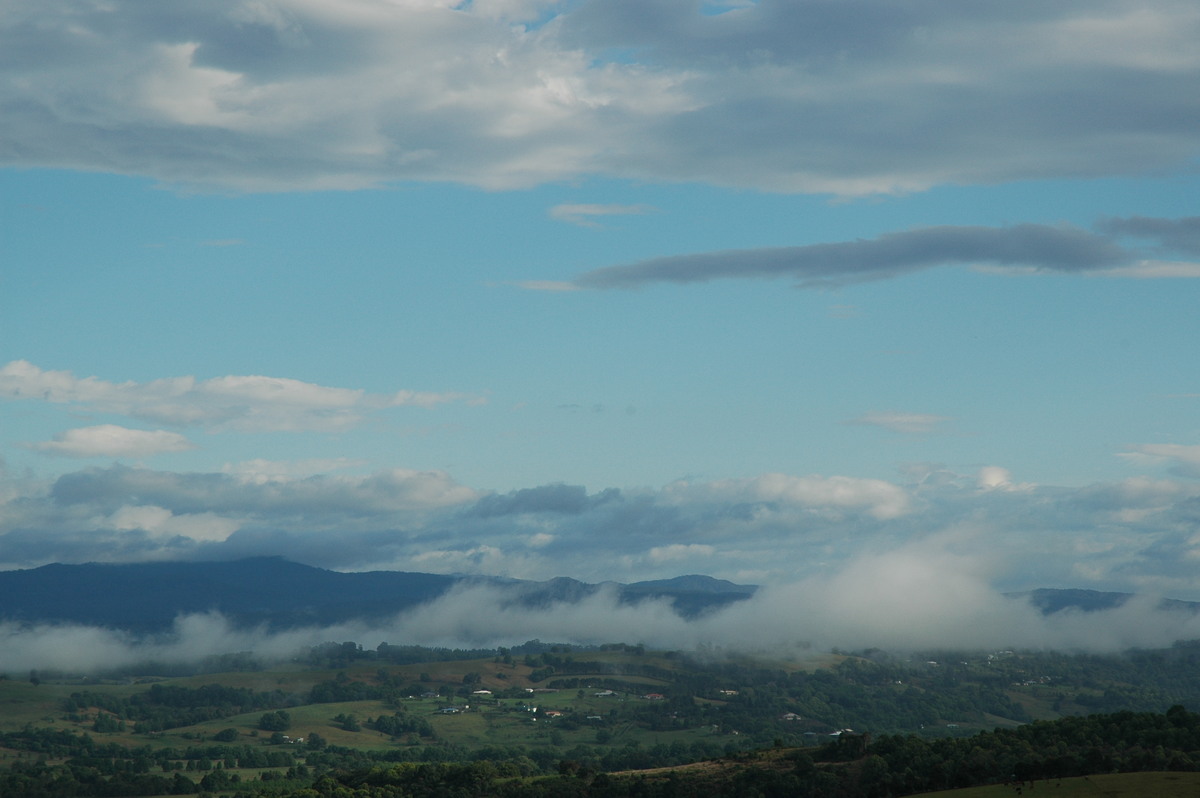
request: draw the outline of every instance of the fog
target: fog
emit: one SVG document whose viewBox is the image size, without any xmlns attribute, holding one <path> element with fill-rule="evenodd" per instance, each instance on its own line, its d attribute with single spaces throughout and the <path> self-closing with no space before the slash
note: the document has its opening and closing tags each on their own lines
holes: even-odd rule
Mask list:
<svg viewBox="0 0 1200 798">
<path fill-rule="evenodd" d="M 620 642 L 687 651 L 701 646 L 739 652 L 881 648 L 895 652 L 941 649 L 976 650 L 1019 649 L 1106 652 L 1171 645 L 1176 640 L 1200 637 L 1200 617 L 1186 610 L 1160 608 L 1158 597 L 1136 596 L 1117 608 L 1090 612 L 1066 610 L 1046 616 L 1023 599 L 1008 596 L 988 583 L 988 562 L 924 544 L 858 557 L 833 573 L 784 584 L 765 586 L 753 597 L 688 621 L 674 612 L 668 600 L 648 600 L 635 605 L 620 603 L 615 590 L 603 590 L 582 601 L 529 608 L 503 588 L 474 586 L 453 590 L 439 599 L 381 622 L 355 622 L 282 631 L 259 628 L 237 628 L 217 613 L 180 616 L 167 634 L 137 637 L 123 631 L 73 625 L 0 625 L 0 671 L 12 675 L 36 668 L 83 674 L 151 662 L 178 665 L 225 653 L 251 652 L 263 662 L 286 660 L 316 643 L 354 641 L 369 649 L 382 644 L 473 648 L 511 646 L 533 639 L 561 643 L 590 644 Z"/>
</svg>

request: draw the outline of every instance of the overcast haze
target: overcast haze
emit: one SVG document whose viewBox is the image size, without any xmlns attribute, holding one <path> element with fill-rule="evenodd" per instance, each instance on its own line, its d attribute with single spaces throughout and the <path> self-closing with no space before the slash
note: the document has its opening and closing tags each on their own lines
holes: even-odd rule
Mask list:
<svg viewBox="0 0 1200 798">
<path fill-rule="evenodd" d="M 989 3 L 617 0 L 113 2 L 50 0 L 0 6 L 0 569 L 60 562 L 220 559 L 272 553 L 335 570 L 391 569 L 627 582 L 696 572 L 770 587 L 779 605 L 884 584 L 913 596 L 912 618 L 930 616 L 917 585 L 939 584 L 929 603 L 991 612 L 1001 591 L 1071 586 L 1200 600 L 1200 175 L 1200 6 L 1190 0 Z M 734 636 L 733 618 L 704 634 Z"/>
</svg>

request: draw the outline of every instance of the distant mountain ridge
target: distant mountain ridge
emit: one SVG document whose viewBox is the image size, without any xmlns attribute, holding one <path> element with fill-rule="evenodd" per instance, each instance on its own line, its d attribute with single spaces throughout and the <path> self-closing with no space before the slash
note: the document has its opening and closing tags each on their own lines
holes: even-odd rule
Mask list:
<svg viewBox="0 0 1200 798">
<path fill-rule="evenodd" d="M 1044 615 L 1049 615 L 1065 610 L 1072 609 L 1087 612 L 1093 612 L 1116 609 L 1135 598 L 1136 594 L 1121 592 L 1109 592 L 1084 589 L 1052 589 L 1042 588 L 1025 592 L 1005 594 L 1011 598 L 1027 600 Z M 1173 599 L 1161 599 L 1157 604 L 1158 609 L 1196 612 L 1200 612 L 1200 602 L 1196 602 Z"/>
<path fill-rule="evenodd" d="M 627 584 L 612 582 L 593 584 L 566 577 L 537 581 L 474 575 L 450 575 L 400 571 L 338 572 L 296 563 L 281 557 L 256 557 L 232 561 L 117 564 L 53 564 L 31 569 L 0 572 L 0 621 L 23 623 L 69 623 L 116 628 L 141 633 L 165 632 L 179 615 L 218 612 L 239 627 L 265 625 L 273 630 L 328 625 L 351 620 L 385 618 L 440 598 L 456 588 L 485 587 L 496 589 L 500 603 L 533 608 L 583 601 L 603 591 L 611 591 L 620 602 L 630 605 L 652 599 L 666 599 L 680 616 L 689 620 L 753 596 L 759 588 L 697 574 Z M 1026 601 L 1046 616 L 1069 609 L 1090 612 L 1115 609 L 1133 598 L 1134 594 L 1074 589 L 1041 589 L 1007 595 L 1014 600 Z M 1158 607 L 1200 613 L 1200 602 L 1162 600 Z"/>
<path fill-rule="evenodd" d="M 396 571 L 342 573 L 300 564 L 278 557 L 257 557 L 233 561 L 118 564 L 52 564 L 33 569 L 0 572 L 0 620 L 28 623 L 73 623 L 119 628 L 137 632 L 156 632 L 168 629 L 178 615 L 218 611 L 239 626 L 265 624 L 274 629 L 330 624 L 354 619 L 386 617 L 434 600 L 457 587 L 484 586 L 496 588 L 514 603 L 530 607 L 581 601 L 603 590 L 613 590 L 621 602 L 630 604 L 657 598 L 669 599 L 680 616 L 690 618 L 752 596 L 758 587 L 697 575 L 625 585 L 618 583 L 591 584 L 564 577 L 541 582 L 482 576 L 446 575 Z"/>
</svg>

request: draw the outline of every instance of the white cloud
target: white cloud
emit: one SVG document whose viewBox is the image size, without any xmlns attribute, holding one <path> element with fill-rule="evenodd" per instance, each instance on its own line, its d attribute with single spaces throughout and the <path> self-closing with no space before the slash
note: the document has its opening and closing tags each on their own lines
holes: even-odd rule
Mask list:
<svg viewBox="0 0 1200 798">
<path fill-rule="evenodd" d="M 1177 474 L 1200 478 L 1200 445 L 1160 444 L 1142 444 L 1130 447 L 1122 456 L 1132 461 L 1153 464 L 1168 463 Z"/>
<path fill-rule="evenodd" d="M 600 217 L 618 215 L 640 215 L 652 212 L 656 209 L 649 206 L 641 205 L 597 204 L 561 204 L 550 208 L 549 215 L 554 219 L 585 227 L 594 228 L 602 227 L 593 217 Z"/>
<path fill-rule="evenodd" d="M 980 488 L 987 490 L 1005 488 L 1011 485 L 1011 473 L 1006 469 L 996 466 L 990 466 L 982 468 L 979 472 L 977 483 Z"/>
<path fill-rule="evenodd" d="M 102 522 L 103 526 L 119 531 L 143 531 L 160 538 L 182 537 L 197 541 L 224 541 L 239 528 L 240 522 L 224 518 L 212 513 L 204 513 L 175 515 L 169 510 L 151 505 L 123 506 Z"/>
<path fill-rule="evenodd" d="M 1032 483 L 1013 483 L 1011 473 L 1008 469 L 998 466 L 984 466 L 978 472 L 976 483 L 980 490 L 989 491 L 999 490 L 1008 491 L 1028 491 L 1035 487 Z"/>
<path fill-rule="evenodd" d="M 68 371 L 46 371 L 27 361 L 17 359 L 0 368 L 0 398 L 34 400 L 78 405 L 100 412 L 117 413 L 154 422 L 182 426 L 201 426 L 217 430 L 263 431 L 338 430 L 360 424 L 368 414 L 388 407 L 411 406 L 427 407 L 468 398 L 458 393 L 433 393 L 404 390 L 391 394 L 372 394 L 362 390 L 322 386 L 288 378 L 230 375 L 200 381 L 191 376 L 167 378 L 144 383 L 131 382 L 113 383 L 94 377 L 78 378 Z"/>
<path fill-rule="evenodd" d="M 938 426 L 949 420 L 948 417 L 938 415 L 887 411 L 885 412 L 869 412 L 846 422 L 851 425 L 878 426 L 895 432 L 918 435 L 928 434 L 936 431 Z"/>
<path fill-rule="evenodd" d="M 1196 154 L 1196 120 L 1178 109 L 1200 72 L 1193 42 L 1200 38 L 1200 13 L 1178 0 L 1119 0 L 1103 5 L 1018 2 L 1004 6 L 926 3 L 901 6 L 882 0 L 845 4 L 757 3 L 719 14 L 673 0 L 564 4 L 533 0 L 317 3 L 306 0 L 153 6 L 122 0 L 91 6 L 47 0 L 0 11 L 0 49 L 9 55 L 0 74 L 0 102 L 8 111 L 0 164 L 113 170 L 196 185 L 253 190 L 352 188 L 405 180 L 453 181 L 499 189 L 591 175 L 851 195 L 921 190 L 933 185 L 1128 174 L 1189 164 Z"/>
<path fill-rule="evenodd" d="M 292 461 L 273 461 L 259 458 L 223 466 L 222 473 L 231 474 L 245 481 L 261 483 L 268 482 L 281 482 L 300 477 L 306 477 L 365 465 L 364 461 L 347 458 L 315 459 Z"/>
<path fill-rule="evenodd" d="M 118 631 L 73 625 L 37 626 L 0 623 L 0 670 L 112 668 L 141 661 L 181 662 L 230 651 L 250 651 L 267 660 L 288 658 L 301 648 L 333 640 L 404 642 L 433 646 L 493 646 L 517 644 L 533 638 L 589 644 L 619 641 L 685 649 L 714 643 L 727 650 L 785 651 L 797 647 L 885 648 L 892 651 L 1019 648 L 1112 652 L 1135 647 L 1159 647 L 1200 635 L 1200 615 L 1161 609 L 1153 597 L 1135 598 L 1114 609 L 1092 612 L 1063 611 L 1045 616 L 1025 601 L 1007 597 L 990 585 L 997 559 L 955 552 L 952 539 L 937 537 L 915 544 L 863 554 L 821 574 L 767 586 L 752 597 L 688 622 L 677 616 L 665 599 L 623 605 L 610 587 L 579 601 L 529 608 L 501 587 L 461 586 L 415 610 L 377 621 L 353 620 L 331 626 L 302 628 L 270 633 L 262 628 L 237 629 L 217 613 L 179 617 L 169 633 L 142 638 Z"/>
<path fill-rule="evenodd" d="M 703 544 L 673 544 L 668 546 L 652 547 L 647 554 L 648 559 L 655 563 L 663 563 L 713 557 L 717 551 L 713 546 Z"/>
<path fill-rule="evenodd" d="M 1099 276 L 1123 277 L 1137 279 L 1191 279 L 1200 278 L 1200 263 L 1179 261 L 1141 260 L 1135 264 L 1125 267 L 1109 269 L 1098 272 Z"/>
<path fill-rule="evenodd" d="M 714 499 L 752 501 L 776 501 L 808 508 L 830 508 L 846 510 L 862 510 L 879 519 L 897 518 L 911 511 L 910 499 L 903 489 L 887 481 L 839 476 L 826 477 L 820 476 L 798 477 L 774 472 L 749 479 L 719 481 L 711 483 L 692 485 L 681 483 L 667 487 L 667 494 L 706 495 Z"/>
<path fill-rule="evenodd" d="M 522 281 L 517 284 L 520 287 L 527 290 L 550 292 L 567 292 L 580 290 L 580 287 L 571 282 L 561 281 L 535 280 Z"/>
<path fill-rule="evenodd" d="M 143 458 L 165 453 L 185 451 L 196 447 L 181 434 L 160 430 L 149 431 L 132 429 L 110 424 L 89 427 L 73 429 L 55 435 L 54 440 L 27 444 L 27 448 L 47 454 L 78 458 L 107 457 L 120 458 L 124 457 Z"/>
</svg>

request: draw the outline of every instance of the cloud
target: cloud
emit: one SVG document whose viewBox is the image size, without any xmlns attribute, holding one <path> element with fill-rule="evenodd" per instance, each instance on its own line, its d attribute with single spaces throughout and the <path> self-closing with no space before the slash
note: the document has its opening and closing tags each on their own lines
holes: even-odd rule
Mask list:
<svg viewBox="0 0 1200 798">
<path fill-rule="evenodd" d="M 1139 238 L 1157 240 L 1161 249 L 1192 255 L 1200 255 L 1200 217 L 1189 217 L 1174 219 L 1143 217 L 1134 217 L 1109 219 L 1100 224 L 1098 228 L 1115 235 L 1123 235 Z"/>
<path fill-rule="evenodd" d="M 610 489 L 590 498 L 585 487 L 558 483 L 534 488 L 517 490 L 504 495 L 491 494 L 480 499 L 470 513 L 484 518 L 499 516 L 533 513 L 577 514 L 591 507 L 620 497 L 620 490 Z"/>
<path fill-rule="evenodd" d="M 347 458 L 313 459 L 294 461 L 274 461 L 258 458 L 252 460 L 226 465 L 222 468 L 222 473 L 231 474 L 244 481 L 259 482 L 286 481 L 299 476 L 311 476 L 365 465 L 364 461 Z"/>
<path fill-rule="evenodd" d="M 589 490 L 579 485 L 541 485 L 496 495 L 473 489 L 442 472 L 396 469 L 361 475 L 294 472 L 278 467 L 223 473 L 185 473 L 114 465 L 77 470 L 50 481 L 0 474 L 0 568 L 26 568 L 54 562 L 130 562 L 164 560 L 220 560 L 284 553 L 293 560 L 338 570 L 421 570 L 443 573 L 474 573 L 542 580 L 562 575 L 589 581 L 636 581 L 696 573 L 773 585 L 792 584 L 838 571 L 864 555 L 940 543 L 951 555 L 977 558 L 988 566 L 981 579 L 997 592 L 1045 587 L 1071 587 L 1138 592 L 1198 600 L 1194 564 L 1200 557 L 1200 481 L 1137 476 L 1123 481 L 1070 488 L 1020 483 L 1000 464 L 958 474 L 944 466 L 922 466 L 903 482 L 853 477 L 772 473 L 736 479 L 678 481 L 656 488 Z M 1191 450 L 1152 448 L 1127 459 L 1131 469 L 1185 461 Z"/>
<path fill-rule="evenodd" d="M 211 512 L 177 515 L 166 509 L 150 505 L 131 506 L 127 505 L 112 513 L 102 524 L 115 531 L 142 531 L 159 538 L 187 538 L 194 541 L 223 541 L 238 529 L 239 522 L 223 518 Z"/>
<path fill-rule="evenodd" d="M 110 424 L 68 430 L 58 434 L 50 441 L 26 444 L 27 448 L 48 454 L 77 458 L 106 457 L 123 457 L 144 458 L 159 454 L 186 451 L 196 447 L 181 434 L 161 430 L 149 431 L 132 429 Z"/>
<path fill-rule="evenodd" d="M 930 414 L 906 413 L 890 412 L 869 412 L 858 417 L 844 422 L 849 425 L 876 426 L 900 433 L 918 435 L 924 435 L 934 432 L 938 426 L 949 420 L 948 417 Z"/>
<path fill-rule="evenodd" d="M 550 292 L 568 292 L 580 290 L 580 287 L 571 282 L 563 281 L 534 280 L 516 282 L 517 287 L 527 290 Z"/>
<path fill-rule="evenodd" d="M 385 642 L 454 647 L 510 646 L 532 639 L 583 644 L 613 642 L 644 643 L 658 647 L 692 649 L 705 644 L 731 651 L 784 652 L 800 647 L 861 649 L 875 647 L 900 652 L 936 649 L 985 650 L 1011 648 L 1112 653 L 1134 647 L 1161 647 L 1200 635 L 1200 614 L 1161 608 L 1154 597 L 1135 598 L 1114 609 L 1093 612 L 1063 611 L 1046 616 L 1026 601 L 1004 595 L 990 584 L 996 561 L 955 551 L 954 537 L 940 536 L 917 543 L 863 554 L 825 572 L 765 587 L 750 598 L 689 621 L 678 616 L 665 599 L 623 605 L 609 586 L 579 601 L 529 607 L 519 601 L 519 592 L 501 587 L 463 585 L 418 609 L 383 620 L 353 620 L 330 626 L 269 631 L 265 628 L 240 628 L 214 613 L 179 617 L 169 633 L 140 637 L 116 630 L 74 625 L 0 623 L 0 672 L 50 668 L 72 672 L 122 667 L 148 661 L 180 663 L 229 652 L 250 651 L 265 661 L 287 659 L 304 647 L 331 641 Z"/>
<path fill-rule="evenodd" d="M 697 494 L 727 502 L 763 502 L 809 509 L 863 511 L 878 519 L 896 518 L 906 514 L 912 509 L 909 497 L 902 488 L 886 481 L 838 476 L 827 477 L 815 476 L 798 477 L 785 474 L 773 473 L 749 479 L 726 480 L 696 485 L 683 482 L 668 486 L 665 493 L 674 498 L 691 497 Z"/>
<path fill-rule="evenodd" d="M 597 229 L 602 226 L 595 221 L 593 217 L 619 215 L 640 215 L 653 212 L 654 208 L 644 205 L 592 204 L 561 204 L 551 208 L 549 214 L 552 218 L 580 226 Z"/>
<path fill-rule="evenodd" d="M 579 275 L 572 283 L 576 288 L 601 289 L 635 288 L 652 283 L 698 283 L 721 279 L 759 279 L 792 278 L 800 288 L 834 287 L 893 278 L 909 273 L 946 265 L 970 265 L 991 270 L 1042 271 L 1069 274 L 1095 274 L 1119 277 L 1200 277 L 1200 265 L 1149 260 L 1121 246 L 1113 236 L 1066 225 L 1054 226 L 1028 223 L 1002 227 L 970 226 L 936 226 L 882 234 L 874 238 L 796 246 L 708 252 L 660 257 L 628 264 L 603 267 Z M 1160 236 L 1163 241 L 1175 242 L 1183 237 L 1165 233 Z"/>
<path fill-rule="evenodd" d="M 1169 463 L 1174 473 L 1187 477 L 1200 478 L 1200 445 L 1160 444 L 1142 444 L 1130 447 L 1123 457 L 1156 463 Z"/>
<path fill-rule="evenodd" d="M 562 4 L 530 0 L 389 3 L 377 0 L 331 6 L 306 2 L 147 5 L 123 0 L 92 6 L 51 0 L 0 14 L 0 100 L 7 124 L 0 164 L 113 171 L 213 189 L 270 190 L 354 188 L 425 179 L 504 189 L 595 175 L 625 179 L 709 183 L 766 190 L 857 195 L 921 190 L 936 185 L 1133 174 L 1184 166 L 1196 157 L 1197 111 L 1181 101 L 1198 81 L 1200 17 L 1191 5 L 1170 0 L 1118 0 L 1104 5 L 1021 1 L 1003 6 L 921 3 L 752 3 L 718 14 L 672 0 L 624 0 Z"/>
<path fill-rule="evenodd" d="M 673 544 L 671 545 L 651 548 L 646 554 L 651 561 L 658 563 L 663 563 L 715 556 L 717 549 L 711 545 L 699 544 Z"/>
<path fill-rule="evenodd" d="M 145 383 L 132 382 L 114 383 L 94 377 L 79 378 L 67 371 L 48 371 L 21 359 L 0 367 L 0 398 L 34 400 L 77 405 L 94 411 L 116 413 L 148 421 L 179 426 L 200 426 L 215 430 L 266 431 L 335 431 L 360 424 L 369 413 L 392 407 L 407 406 L 429 407 L 468 398 L 458 393 L 432 393 L 403 390 L 390 394 L 372 394 L 362 390 L 328 387 L 286 378 L 259 376 L 223 376 L 201 381 L 191 376 L 160 379 Z"/>
</svg>

